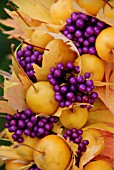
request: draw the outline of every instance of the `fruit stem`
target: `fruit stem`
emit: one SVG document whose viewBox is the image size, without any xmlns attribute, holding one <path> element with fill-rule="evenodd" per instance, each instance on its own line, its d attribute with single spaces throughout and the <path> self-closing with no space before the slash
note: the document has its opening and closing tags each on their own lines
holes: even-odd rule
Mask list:
<svg viewBox="0 0 114 170">
<path fill-rule="evenodd" d="M 37 94 L 38 92 L 38 91 L 31 80 L 29 78 L 21 66 L 17 61 L 14 54 L 14 44 L 11 44 L 11 52 L 14 59 L 16 63 L 23 73 L 30 83 L 31 85 L 34 89 Z M 17 75 L 21 83 L 22 83 L 22 82 L 19 76 Z"/>
<path fill-rule="evenodd" d="M 19 16 L 29 28 L 30 26 L 27 22 L 22 16 L 16 9 L 16 8 L 12 6 L 10 1 L 8 1 L 7 5 L 13 9 Z"/>
<path fill-rule="evenodd" d="M 31 45 L 32 46 L 40 49 L 49 51 L 49 49 L 48 49 L 34 45 L 28 42 L 21 38 L 17 38 L 17 40 L 22 41 L 20 42 L 24 43 L 28 45 Z"/>
<path fill-rule="evenodd" d="M 38 150 L 28 145 L 23 143 L 23 144 L 18 145 L 18 147 L 22 145 L 32 149 L 37 152 L 42 154 L 45 155 L 45 152 L 38 151 Z"/>
<path fill-rule="evenodd" d="M 0 96 L 0 100 L 4 100 L 3 96 Z"/>
<path fill-rule="evenodd" d="M 107 0 L 103 0 L 106 4 L 110 6 L 111 10 L 112 9 L 114 8 Z"/>
</svg>

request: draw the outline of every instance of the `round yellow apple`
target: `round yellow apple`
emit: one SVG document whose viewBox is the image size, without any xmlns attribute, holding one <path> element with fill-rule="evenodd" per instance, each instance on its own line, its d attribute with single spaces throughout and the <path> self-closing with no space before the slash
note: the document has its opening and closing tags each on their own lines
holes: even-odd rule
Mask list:
<svg viewBox="0 0 114 170">
<path fill-rule="evenodd" d="M 109 163 L 103 160 L 96 160 L 98 161 L 93 161 L 89 163 L 85 166 L 83 170 L 113 170 L 113 169 Z"/>
<path fill-rule="evenodd" d="M 86 72 L 90 72 L 91 74 L 91 76 L 92 80 L 97 81 L 101 81 L 103 79 L 104 73 L 104 66 L 102 60 L 97 57 L 97 56 L 89 54 L 82 54 L 80 60 L 81 58 L 81 67 L 82 65 L 81 69 L 81 73 L 83 76 Z M 74 64 L 77 65 L 77 60 L 75 60 Z"/>
<path fill-rule="evenodd" d="M 114 27 L 109 27 L 107 28 L 100 32 L 100 33 L 96 39 L 96 40 L 95 44 L 98 55 L 100 58 L 108 62 L 114 62 Z"/>
<path fill-rule="evenodd" d="M 88 117 L 88 113 L 87 108 L 82 108 L 78 106 L 76 107 L 73 108 L 75 109 L 70 109 L 70 108 L 63 110 L 61 116 L 59 118 L 61 124 L 65 127 L 69 129 L 70 129 L 74 128 L 79 129 L 83 127 L 87 121 Z"/>
<path fill-rule="evenodd" d="M 46 81 L 41 81 L 36 83 L 35 82 L 34 87 L 37 89 L 35 90 L 32 85 L 27 91 L 26 94 L 26 101 L 28 108 L 29 108 L 33 111 L 32 112 L 39 114 L 40 113 L 50 115 L 54 114 L 54 113 L 57 109 L 58 108 L 58 104 L 55 100 L 54 95 L 54 91 L 52 85 L 50 85 L 50 83 Z"/>
<path fill-rule="evenodd" d="M 65 140 L 60 137 L 56 135 L 49 135 L 39 140 L 39 141 L 35 147 L 37 151 L 34 151 L 33 156 L 34 156 L 34 160 L 36 164 L 40 169 L 45 170 L 65 170 L 69 164 L 71 157 L 71 151 L 69 147 L 65 141 Z M 40 151 L 41 152 L 37 152 L 39 151 Z"/>
</svg>

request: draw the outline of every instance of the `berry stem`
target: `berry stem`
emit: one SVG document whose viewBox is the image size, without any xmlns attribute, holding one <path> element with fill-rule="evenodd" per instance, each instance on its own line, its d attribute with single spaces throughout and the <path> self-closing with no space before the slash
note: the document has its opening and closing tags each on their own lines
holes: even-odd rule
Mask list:
<svg viewBox="0 0 114 170">
<path fill-rule="evenodd" d="M 16 63 L 21 70 L 22 72 L 28 80 L 33 88 L 34 88 L 35 92 L 38 93 L 38 91 L 31 80 L 29 78 L 21 66 L 17 61 L 14 54 L 14 44 L 11 44 L 11 52 L 14 59 Z M 19 76 L 17 75 L 21 83 L 22 83 L 22 82 Z"/>
<path fill-rule="evenodd" d="M 111 10 L 112 9 L 114 8 L 107 0 L 103 0 L 106 4 L 110 6 Z"/>
<path fill-rule="evenodd" d="M 29 28 L 30 26 L 27 22 L 22 16 L 16 9 L 16 8 L 12 6 L 10 1 L 8 1 L 7 5 L 13 9 L 19 16 Z"/>
</svg>

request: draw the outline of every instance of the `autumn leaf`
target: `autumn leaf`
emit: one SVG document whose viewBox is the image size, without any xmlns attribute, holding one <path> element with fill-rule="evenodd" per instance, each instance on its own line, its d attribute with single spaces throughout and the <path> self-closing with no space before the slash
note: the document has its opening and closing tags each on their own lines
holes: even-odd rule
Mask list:
<svg viewBox="0 0 114 170">
<path fill-rule="evenodd" d="M 4 160 L 2 161 L 7 160 L 13 160 L 14 159 L 23 160 L 16 152 L 16 150 L 9 146 L 0 146 L 0 160 Z"/>
<path fill-rule="evenodd" d="M 89 147 L 88 147 L 86 151 L 81 157 L 79 164 L 79 168 L 82 169 L 85 164 L 86 164 L 95 157 L 95 155 L 99 150 L 101 148 L 102 144 L 100 145 Z"/>
<path fill-rule="evenodd" d="M 114 101 L 114 85 L 110 85 L 111 86 L 101 87 L 97 87 L 96 90 L 97 94 L 98 92 L 99 97 L 105 104 L 109 109 L 111 112 L 112 113 L 114 114 L 114 103 L 113 105 Z M 106 82 L 108 83 L 112 83 L 114 84 L 114 63 L 109 63 L 107 62 L 104 64 L 105 68 L 105 72 Z"/>
<path fill-rule="evenodd" d="M 67 145 L 68 144 L 74 155 L 76 155 L 76 151 L 78 150 L 78 144 L 71 142 L 68 140 L 66 140 Z"/>
<path fill-rule="evenodd" d="M 16 110 L 21 111 L 26 109 L 27 107 L 25 101 L 25 92 L 21 83 L 14 72 L 13 72 L 10 80 L 6 80 L 5 78 L 4 85 L 4 98 L 8 100 L 8 104 Z"/>
<path fill-rule="evenodd" d="M 92 128 L 96 129 L 103 130 L 113 133 L 114 133 L 114 128 L 113 127 L 108 125 L 104 123 L 96 122 L 98 123 L 91 123 L 87 125 L 84 127 L 83 126 L 83 130 L 88 130 L 86 129 Z"/>
<path fill-rule="evenodd" d="M 13 115 L 15 112 L 16 114 L 16 110 L 14 110 L 8 103 L 8 101 L 0 100 L 0 111 L 1 113 L 5 113 Z"/>
<path fill-rule="evenodd" d="M 114 117 L 111 113 L 110 111 L 106 106 L 100 99 L 96 99 L 95 104 L 94 102 L 94 107 L 90 109 L 89 113 L 88 114 L 88 122 L 91 123 L 99 122 L 106 123 L 113 123 L 114 125 Z"/>
<path fill-rule="evenodd" d="M 35 75 L 38 81 L 45 80 L 47 80 L 47 76 L 50 72 L 50 68 L 53 67 L 54 67 L 58 64 L 56 63 L 63 62 L 61 63 L 65 64 L 69 61 L 73 62 L 74 61 L 76 57 L 76 53 L 71 50 L 70 49 L 68 45 L 61 40 L 59 39 L 55 39 L 51 41 L 50 41 L 46 47 L 45 48 L 50 50 L 48 51 L 45 50 L 43 56 L 42 67 L 37 66 L 39 65 L 33 64 L 34 72 L 35 70 Z M 67 55 L 69 56 L 66 56 Z"/>
<path fill-rule="evenodd" d="M 62 125 L 58 122 L 53 124 L 53 128 L 52 131 L 57 134 L 61 134 L 62 136 L 63 129 Z"/>
<path fill-rule="evenodd" d="M 50 13 L 49 8 L 48 9 L 46 5 L 48 4 L 48 1 L 50 5 L 53 1 L 51 0 L 47 0 L 47 4 L 46 2 L 44 7 L 44 2 L 43 0 L 42 4 L 40 0 L 40 4 L 38 0 L 18 0 L 20 1 L 16 0 L 11 0 L 11 2 L 12 2 L 19 7 L 19 10 L 18 11 L 22 12 L 27 15 L 31 18 L 37 20 L 48 23 L 51 23 L 52 21 L 50 17 Z M 50 6 L 49 4 L 48 7 Z"/>
</svg>

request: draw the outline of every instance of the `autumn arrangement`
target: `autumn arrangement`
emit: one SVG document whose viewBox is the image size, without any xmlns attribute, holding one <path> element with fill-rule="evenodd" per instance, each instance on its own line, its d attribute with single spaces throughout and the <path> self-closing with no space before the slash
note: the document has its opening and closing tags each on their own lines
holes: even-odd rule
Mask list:
<svg viewBox="0 0 114 170">
<path fill-rule="evenodd" d="M 12 0 L 8 2 L 8 8 L 4 10 L 11 17 L 5 20 L 0 20 L 0 24 L 13 28 L 9 31 L 2 29 L 2 33 L 10 35 L 8 38 L 16 38 L 21 44 L 17 47 L 11 44 L 11 56 L 12 64 L 8 73 L 0 69 L 0 73 L 4 78 L 4 82 L 1 86 L 4 90 L 3 98 L 0 102 L 0 108 L 1 116 L 6 116 L 6 122 L 3 130 L 0 135 L 0 140 L 7 140 L 11 142 L 11 146 L 0 146 L 0 165 L 5 164 L 6 170 L 84 170 L 113 170 L 114 166 L 114 155 L 113 151 L 114 147 L 114 95 L 114 0 L 96 0 L 92 1 L 78 0 L 41 0 L 19 0 Z"/>
</svg>

